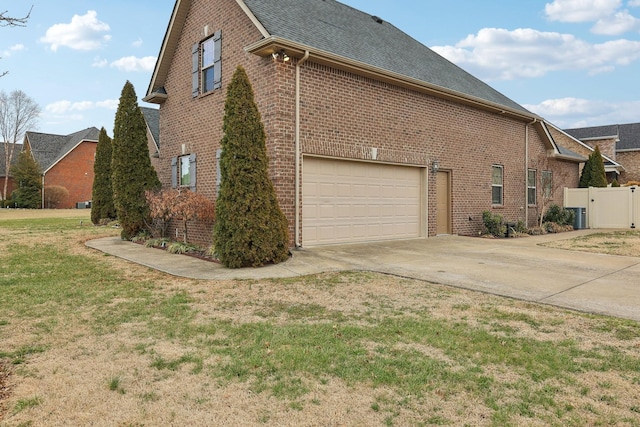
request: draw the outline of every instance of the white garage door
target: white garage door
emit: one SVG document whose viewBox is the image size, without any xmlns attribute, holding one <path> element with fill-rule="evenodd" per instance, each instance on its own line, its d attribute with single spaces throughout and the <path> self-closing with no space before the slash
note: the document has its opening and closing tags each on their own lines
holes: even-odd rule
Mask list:
<svg viewBox="0 0 640 427">
<path fill-rule="evenodd" d="M 353 242 L 412 238 L 420 236 L 421 168 L 310 157 L 305 157 L 303 164 L 303 181 L 302 238 L 304 246 Z"/>
</svg>

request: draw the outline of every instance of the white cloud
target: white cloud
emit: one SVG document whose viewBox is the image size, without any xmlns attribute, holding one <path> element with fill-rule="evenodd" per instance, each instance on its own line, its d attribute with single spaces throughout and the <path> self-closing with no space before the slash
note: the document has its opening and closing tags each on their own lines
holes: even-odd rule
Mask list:
<svg viewBox="0 0 640 427">
<path fill-rule="evenodd" d="M 616 124 L 637 122 L 637 112 L 640 107 L 640 101 L 612 102 L 574 98 L 562 98 L 560 99 L 550 99 L 534 105 L 530 104 L 523 105 L 524 107 L 548 120 L 561 128 L 570 128 L 611 124 Z"/>
<path fill-rule="evenodd" d="M 141 58 L 139 58 L 132 56 L 127 56 L 129 57 L 124 57 L 112 62 L 110 66 L 118 69 L 122 71 L 128 72 L 135 71 L 148 72 L 153 71 L 156 61 L 156 57 L 149 56 Z"/>
<path fill-rule="evenodd" d="M 47 105 L 45 108 L 46 111 L 53 114 L 63 114 L 74 111 L 84 111 L 93 108 L 94 104 L 90 101 L 73 102 L 66 100 L 61 100 Z"/>
<path fill-rule="evenodd" d="M 112 38 L 109 34 L 103 34 L 110 30 L 109 25 L 97 19 L 97 12 L 90 10 L 84 15 L 74 15 L 69 24 L 55 24 L 46 31 L 45 36 L 39 40 L 50 45 L 51 50 L 56 51 L 60 47 L 64 46 L 76 50 L 94 50 L 100 48 Z"/>
<path fill-rule="evenodd" d="M 511 31 L 504 29 L 486 28 L 479 31 L 477 35 L 469 35 L 454 46 L 433 46 L 433 50 L 480 78 L 490 80 L 508 80 L 522 77 L 526 78 L 541 77 L 550 72 L 566 70 L 585 70 L 591 74 L 612 70 L 617 65 L 627 65 L 640 59 L 640 41 L 632 41 L 621 39 L 598 44 L 591 44 L 572 35 L 553 32 L 542 32 L 532 29 L 518 29 Z"/>
<path fill-rule="evenodd" d="M 640 30 L 640 19 L 634 17 L 626 10 L 625 10 L 608 17 L 598 20 L 591 30 L 594 34 L 609 35 L 616 35 L 638 30 Z"/>
<path fill-rule="evenodd" d="M 621 0 L 556 0 L 545 5 L 545 11 L 548 18 L 553 21 L 568 22 L 589 22 L 596 21 L 614 14 L 617 9 L 621 6 Z"/>
<path fill-rule="evenodd" d="M 144 41 L 140 38 L 137 39 L 137 40 L 132 43 L 133 48 L 134 47 L 138 47 L 142 46 L 143 42 Z"/>
<path fill-rule="evenodd" d="M 119 104 L 119 100 L 117 99 L 110 99 L 112 100 L 108 100 L 100 101 L 96 102 L 96 106 L 102 108 L 104 108 L 112 110 L 116 110 Z"/>
<path fill-rule="evenodd" d="M 0 54 L 1 57 L 9 57 L 13 54 L 20 51 L 26 50 L 25 46 L 22 44 L 17 44 L 13 46 L 12 46 L 8 49 L 4 51 Z"/>
<path fill-rule="evenodd" d="M 93 67 L 98 68 L 102 68 L 107 66 L 108 65 L 108 61 L 105 59 L 99 57 L 95 57 L 91 65 Z"/>
<path fill-rule="evenodd" d="M 57 102 L 50 104 L 48 104 L 45 108 L 46 111 L 53 114 L 62 114 L 69 111 L 70 110 L 71 102 L 69 101 L 57 101 Z"/>
<path fill-rule="evenodd" d="M 594 26 L 590 29 L 593 33 L 603 35 L 617 35 L 632 31 L 640 30 L 640 20 L 629 13 L 626 9 L 620 10 L 622 6 L 622 0 L 556 0 L 552 3 L 545 4 L 545 11 L 547 16 L 551 21 L 572 22 L 595 22 Z M 631 0 L 626 4 L 630 7 L 635 7 L 640 6 L 640 0 Z"/>
<path fill-rule="evenodd" d="M 95 101 L 83 101 L 73 102 L 66 100 L 62 100 L 47 105 L 45 108 L 46 111 L 53 114 L 63 114 L 75 111 L 85 111 L 98 108 L 116 109 L 119 101 L 117 100 L 108 100 L 93 102 Z"/>
</svg>

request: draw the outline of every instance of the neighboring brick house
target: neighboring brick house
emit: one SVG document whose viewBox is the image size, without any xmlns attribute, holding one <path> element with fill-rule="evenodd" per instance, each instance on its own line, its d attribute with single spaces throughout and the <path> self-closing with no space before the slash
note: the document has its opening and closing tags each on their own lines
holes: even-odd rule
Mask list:
<svg viewBox="0 0 640 427">
<path fill-rule="evenodd" d="M 547 122 L 443 58 L 387 22 L 332 0 L 177 0 L 144 101 L 159 104 L 162 145 L 158 174 L 164 186 L 180 185 L 182 167 L 193 170 L 189 186 L 215 201 L 218 182 L 217 153 L 220 148 L 226 88 L 237 66 L 242 65 L 248 73 L 266 132 L 271 175 L 281 207 L 289 221 L 291 245 L 299 246 L 423 237 L 445 234 L 478 235 L 482 228 L 482 211 L 490 210 L 509 220 L 535 224 L 543 174 L 570 187 L 577 187 L 579 165 L 585 158 L 559 145 L 551 136 Z M 211 231 L 201 226 L 194 241 L 211 242 Z M 562 191 L 556 191 L 553 200 L 562 204 Z"/>
<path fill-rule="evenodd" d="M 17 184 L 11 175 L 11 171 L 6 171 L 5 156 L 5 152 L 7 144 L 6 142 L 0 142 L 0 200 L 2 200 L 5 182 L 5 178 L 9 177 L 8 178 L 6 198 L 9 200 L 13 191 L 17 188 Z M 17 162 L 19 153 L 22 151 L 22 144 L 16 144 L 14 148 L 14 153 L 11 160 L 11 167 Z"/>
<path fill-rule="evenodd" d="M 147 128 L 147 136 L 148 146 L 151 163 L 157 173 L 159 166 L 160 140 L 159 131 L 159 110 L 156 108 L 140 107 L 141 112 L 142 111 Z"/>
<path fill-rule="evenodd" d="M 615 178 L 621 185 L 631 181 L 640 182 L 640 123 L 630 123 L 569 129 L 565 129 L 565 132 L 592 148 L 598 145 L 605 159 L 605 166 L 609 183 Z"/>
<path fill-rule="evenodd" d="M 46 201 L 46 189 L 50 186 L 61 186 L 67 189 L 69 196 L 58 205 L 59 209 L 82 207 L 90 207 L 87 203 L 91 201 L 94 176 L 94 165 L 96 148 L 99 136 L 99 129 L 92 127 L 66 136 L 33 132 L 26 132 L 24 140 L 24 147 L 31 152 L 34 159 L 40 166 L 43 172 L 43 201 Z M 45 202 L 42 207 L 47 207 Z"/>
</svg>

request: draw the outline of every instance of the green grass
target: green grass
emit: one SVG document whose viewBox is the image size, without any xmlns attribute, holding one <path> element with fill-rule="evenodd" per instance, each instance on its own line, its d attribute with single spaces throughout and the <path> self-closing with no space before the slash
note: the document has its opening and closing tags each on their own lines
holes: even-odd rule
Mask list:
<svg viewBox="0 0 640 427">
<path fill-rule="evenodd" d="M 36 407 L 42 404 L 43 400 L 37 396 L 33 396 L 35 397 L 25 399 L 21 399 L 17 401 L 14 407 L 13 412 L 14 415 L 22 411 L 27 409 Z"/>
<path fill-rule="evenodd" d="M 76 332 L 67 325 L 80 325 L 98 337 L 118 333 L 125 324 L 140 343 L 120 350 L 148 359 L 148 365 L 158 374 L 189 376 L 194 381 L 213 380 L 221 387 L 233 383 L 247 384 L 253 393 L 268 395 L 287 403 L 289 410 L 303 413 L 307 406 L 323 405 L 323 397 L 312 394 L 313 389 L 336 380 L 350 387 L 390 390 L 391 395 L 368 403 L 367 410 L 380 416 L 381 423 L 394 426 L 403 413 L 414 411 L 424 425 L 450 425 L 454 422 L 432 402 L 446 403 L 449 397 L 467 395 L 490 412 L 493 425 L 515 425 L 523 420 L 551 425 L 620 424 L 640 426 L 640 404 L 626 405 L 624 417 L 597 412 L 597 405 L 621 406 L 621 391 L 616 384 L 622 380 L 631 390 L 640 384 L 640 360 L 629 348 L 636 346 L 640 335 L 640 324 L 631 321 L 572 313 L 593 331 L 617 339 L 621 346 L 602 344 L 583 346 L 578 335 L 547 341 L 543 335 L 564 326 L 564 317 L 552 315 L 559 310 L 541 306 L 536 316 L 535 305 L 503 300 L 477 309 L 467 302 L 452 303 L 451 318 L 443 319 L 432 315 L 428 307 L 455 297 L 455 290 L 423 291 L 424 307 L 397 306 L 390 296 L 375 295 L 367 290 L 367 283 L 380 277 L 371 273 L 348 272 L 269 281 L 258 298 L 245 301 L 228 297 L 213 301 L 212 314 L 203 317 L 195 308 L 199 293 L 165 286 L 162 280 L 136 280 L 97 257 L 80 256 L 69 248 L 97 231 L 91 227 L 80 228 L 77 220 L 50 220 L 17 220 L 0 222 L 0 229 L 12 230 L 10 243 L 0 253 L 0 340 L 14 323 L 30 325 L 31 343 L 0 349 L 0 358 L 17 365 L 27 364 L 32 356 L 45 357 L 55 342 L 49 336 L 67 336 L 70 341 Z M 332 310 L 318 302 L 290 303 L 268 294 L 270 288 L 285 290 L 295 287 L 331 293 L 345 285 L 360 287 L 367 298 L 366 309 L 358 312 Z M 244 306 L 255 316 L 249 320 L 235 321 L 216 316 L 216 311 Z M 169 358 L 153 349 L 156 342 L 166 342 L 185 351 Z M 106 389 L 124 395 L 123 375 L 106 378 Z M 578 378 L 591 373 L 610 373 L 612 378 L 587 386 Z M 40 396 L 16 401 L 14 413 L 43 404 Z M 142 402 L 156 402 L 162 398 L 153 391 L 134 396 Z M 59 244 L 40 244 L 37 235 L 60 235 Z M 566 403 L 566 394 L 578 395 L 588 403 L 577 406 Z M 238 292 L 249 292 L 257 282 L 239 282 Z M 534 337 L 518 333 L 523 327 L 539 333 Z M 261 422 L 268 423 L 272 415 L 263 412 Z M 499 304 L 514 304 L 518 308 L 502 309 Z M 409 284 L 405 279 L 387 278 Z M 495 372 L 509 372 L 504 377 Z"/>
</svg>

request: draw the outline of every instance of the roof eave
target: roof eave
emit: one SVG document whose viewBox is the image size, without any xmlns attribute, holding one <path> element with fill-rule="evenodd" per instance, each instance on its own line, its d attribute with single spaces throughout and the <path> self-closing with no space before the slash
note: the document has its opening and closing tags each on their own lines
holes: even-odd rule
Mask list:
<svg viewBox="0 0 640 427">
<path fill-rule="evenodd" d="M 618 164 L 614 164 L 616 165 L 610 165 L 612 166 L 605 165 L 605 172 L 615 172 L 619 174 L 620 173 L 625 171 L 625 169 L 622 165 Z"/>
<path fill-rule="evenodd" d="M 165 101 L 160 97 L 153 97 L 154 91 L 158 88 L 164 86 L 165 81 L 176 49 L 175 48 L 180 37 L 183 26 L 191 4 L 191 0 L 177 0 L 172 13 L 154 69 L 147 92 L 147 96 L 142 99 L 146 102 L 161 103 Z"/>
<path fill-rule="evenodd" d="M 246 52 L 265 57 L 284 49 L 289 57 L 302 58 L 308 51 L 310 60 L 323 65 L 328 65 L 341 70 L 354 72 L 358 74 L 403 87 L 429 93 L 438 97 L 457 102 L 478 107 L 495 113 L 502 114 L 520 120 L 531 121 L 535 119 L 542 120 L 542 118 L 534 114 L 521 111 L 439 86 L 348 58 L 298 43 L 290 40 L 275 36 L 269 36 L 245 47 Z"/>
<path fill-rule="evenodd" d="M 562 160 L 570 161 L 572 162 L 583 163 L 587 161 L 587 159 L 581 156 L 575 156 L 567 155 L 559 153 L 554 153 L 551 157 L 555 159 Z"/>
<path fill-rule="evenodd" d="M 157 104 L 161 104 L 165 102 L 167 100 L 168 96 L 166 93 L 162 93 L 155 91 L 149 94 L 143 98 L 141 99 L 145 102 Z"/>
</svg>

